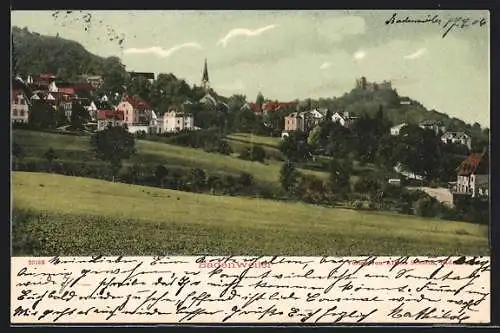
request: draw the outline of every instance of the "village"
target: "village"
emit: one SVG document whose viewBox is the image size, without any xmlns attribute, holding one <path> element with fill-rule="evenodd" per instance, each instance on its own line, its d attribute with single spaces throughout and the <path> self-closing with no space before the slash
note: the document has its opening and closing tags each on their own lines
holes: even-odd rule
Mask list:
<svg viewBox="0 0 500 333">
<path fill-rule="evenodd" d="M 193 114 L 185 111 L 184 106 L 195 103 L 207 106 L 214 110 L 228 108 L 227 103 L 221 101 L 211 93 L 206 59 L 202 73 L 201 86 L 206 94 L 198 101 L 187 101 L 181 106 L 183 110 L 174 107 L 164 110 L 154 110 L 147 101 L 136 95 L 120 94 L 112 91 L 96 94 L 102 86 L 103 78 L 98 75 L 82 75 L 76 83 L 60 82 L 54 74 L 29 75 L 25 78 L 16 77 L 13 83 L 11 110 L 11 119 L 14 126 L 29 125 L 31 108 L 34 104 L 42 102 L 50 106 L 54 111 L 63 110 L 68 124 L 59 127 L 58 130 L 63 132 L 70 128 L 73 106 L 77 103 L 85 109 L 87 121 L 83 125 L 84 131 L 91 133 L 101 131 L 111 126 L 123 126 L 131 133 L 137 135 L 156 135 L 195 131 L 202 129 L 196 126 Z M 426 120 L 417 124 L 420 128 L 434 132 L 444 144 L 464 147 L 469 154 L 457 168 L 456 180 L 449 182 L 447 188 L 437 189 L 423 186 L 419 187 L 446 204 L 453 205 L 456 197 L 467 197 L 484 200 L 489 197 L 489 179 L 488 158 L 485 149 L 481 152 L 472 152 L 472 137 L 463 131 L 450 131 L 440 122 Z M 345 112 L 333 112 L 325 108 L 317 108 L 298 112 L 298 102 L 265 101 L 260 103 L 245 102 L 241 110 L 250 111 L 263 121 L 270 114 L 285 110 L 284 125 L 281 131 L 281 137 L 283 141 L 292 133 L 309 134 L 327 118 L 347 129 L 355 125 L 359 116 Z M 356 80 L 355 88 L 368 91 L 391 90 L 391 82 L 385 81 L 379 84 L 368 82 L 365 77 Z M 393 168 L 402 177 L 386 179 L 389 184 L 400 186 L 402 178 L 424 180 L 422 176 L 415 173 L 405 171 L 398 162 Z M 131 78 L 154 81 L 155 73 L 142 73 L 130 72 Z M 408 123 L 402 123 L 390 127 L 390 136 L 399 137 Z M 402 105 L 413 103 L 410 99 L 404 97 L 399 100 Z M 27 89 L 32 92 L 31 96 L 26 95 Z"/>
</svg>

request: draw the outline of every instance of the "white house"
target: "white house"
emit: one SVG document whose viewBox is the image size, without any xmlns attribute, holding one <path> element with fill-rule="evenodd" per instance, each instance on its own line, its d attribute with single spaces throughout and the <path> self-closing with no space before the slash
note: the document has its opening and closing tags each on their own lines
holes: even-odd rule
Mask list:
<svg viewBox="0 0 500 333">
<path fill-rule="evenodd" d="M 93 100 L 86 108 L 87 112 L 89 113 L 90 117 L 92 120 L 96 120 L 97 116 L 97 113 L 98 109 Z"/>
<path fill-rule="evenodd" d="M 435 121 L 429 120 L 425 120 L 427 121 L 422 121 L 418 126 L 423 129 L 427 129 L 432 130 L 437 134 L 440 132 L 445 132 L 446 130 L 446 128 L 441 124 L 443 123 Z"/>
<path fill-rule="evenodd" d="M 352 125 L 357 118 L 350 115 L 349 112 L 345 112 L 342 114 L 341 114 L 337 112 L 332 115 L 332 121 L 337 122 L 344 127 L 348 127 Z"/>
<path fill-rule="evenodd" d="M 441 136 L 441 141 L 446 144 L 459 144 L 467 146 L 470 151 L 472 149 L 471 144 L 472 144 L 470 136 L 463 132 L 447 132 Z"/>
<path fill-rule="evenodd" d="M 13 90 L 11 98 L 11 119 L 12 123 L 28 123 L 29 113 L 29 107 L 28 100 L 24 93 L 20 90 Z"/>
<path fill-rule="evenodd" d="M 163 117 L 158 120 L 158 133 L 163 133 L 176 132 L 184 130 L 195 130 L 194 123 L 194 119 L 192 115 L 174 110 L 172 109 L 164 114 Z"/>
<path fill-rule="evenodd" d="M 488 197 L 489 195 L 489 159 L 487 153 L 475 153 L 468 156 L 461 164 L 458 169 L 457 180 L 453 193 L 458 194 L 467 195 L 473 198 Z"/>
<path fill-rule="evenodd" d="M 408 125 L 406 123 L 402 123 L 402 124 L 397 125 L 390 128 L 390 134 L 394 136 L 398 136 L 400 133 L 401 129 Z"/>
</svg>

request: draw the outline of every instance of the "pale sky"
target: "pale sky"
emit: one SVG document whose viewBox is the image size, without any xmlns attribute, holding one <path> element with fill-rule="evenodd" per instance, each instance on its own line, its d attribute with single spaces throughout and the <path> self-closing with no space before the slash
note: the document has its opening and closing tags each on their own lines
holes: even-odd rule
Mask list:
<svg viewBox="0 0 500 333">
<path fill-rule="evenodd" d="M 207 58 L 211 86 L 220 94 L 228 96 L 234 93 L 246 95 L 248 101 L 254 101 L 260 90 L 266 98 L 288 101 L 294 99 L 340 96 L 354 87 L 355 79 L 363 74 L 370 81 L 391 80 L 400 95 L 418 100 L 427 108 L 436 110 L 472 123 L 477 121 L 484 126 L 490 126 L 489 25 L 489 11 L 484 11 L 277 11 L 86 11 L 61 14 L 55 19 L 50 11 L 16 11 L 11 13 L 12 24 L 41 34 L 54 35 L 77 41 L 91 52 L 101 56 L 119 56 L 129 71 L 143 71 L 159 73 L 171 73 L 191 84 L 200 84 L 204 59 Z M 455 28 L 442 38 L 445 22 L 454 17 L 469 17 L 470 22 L 484 17 L 487 23 L 483 26 L 475 25 L 465 29 Z M 408 17 L 421 19 L 438 15 L 442 24 L 384 24 L 396 12 L 398 18 Z M 87 32 L 81 18 L 88 13 L 92 14 L 90 27 Z M 122 46 L 116 41 L 109 41 L 107 37 L 114 34 L 125 36 Z"/>
</svg>

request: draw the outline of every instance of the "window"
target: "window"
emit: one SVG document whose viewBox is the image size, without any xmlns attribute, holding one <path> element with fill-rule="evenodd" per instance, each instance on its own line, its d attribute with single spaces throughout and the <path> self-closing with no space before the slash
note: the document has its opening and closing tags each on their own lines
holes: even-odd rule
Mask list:
<svg viewBox="0 0 500 333">
<path fill-rule="evenodd" d="M 13 116 L 18 116 L 18 112 L 17 109 L 13 109 Z"/>
<path fill-rule="evenodd" d="M 25 116 L 25 111 L 24 110 L 20 110 L 20 116 L 23 117 Z"/>
<path fill-rule="evenodd" d="M 21 105 L 25 105 L 26 103 L 27 102 L 23 99 L 25 98 L 20 98 L 20 103 Z"/>
</svg>

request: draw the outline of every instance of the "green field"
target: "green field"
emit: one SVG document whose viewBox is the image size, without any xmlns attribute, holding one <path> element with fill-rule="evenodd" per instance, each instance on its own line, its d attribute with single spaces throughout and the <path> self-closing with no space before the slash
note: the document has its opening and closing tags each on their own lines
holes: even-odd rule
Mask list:
<svg viewBox="0 0 500 333">
<path fill-rule="evenodd" d="M 487 227 L 479 225 L 420 218 L 396 214 L 367 212 L 335 208 L 327 208 L 299 203 L 290 203 L 257 199 L 199 194 L 109 182 L 92 179 L 40 173 L 12 172 L 13 200 L 13 243 L 14 255 L 90 255 L 95 254 L 118 255 L 193 255 L 197 254 L 270 255 L 414 255 L 488 255 Z"/>
<path fill-rule="evenodd" d="M 149 164 L 166 164 L 174 166 L 203 168 L 210 173 L 216 173 L 225 172 L 233 174 L 243 172 L 251 173 L 256 180 L 269 183 L 278 183 L 280 170 L 282 163 L 270 160 L 265 163 L 254 162 L 238 159 L 237 157 L 205 152 L 203 150 L 156 142 L 144 140 L 136 140 L 137 154 L 130 159 L 129 163 L 138 162 Z M 13 141 L 22 146 L 28 156 L 37 156 L 41 158 L 48 148 L 52 147 L 61 160 L 73 160 L 89 162 L 95 159 L 90 151 L 89 136 L 74 136 L 23 130 L 13 130 Z M 327 173 L 309 170 L 299 170 L 304 173 L 314 175 L 323 179 L 327 179 Z"/>
<path fill-rule="evenodd" d="M 277 137 L 272 137 L 256 135 L 251 133 L 235 133 L 227 136 L 227 138 L 231 140 L 236 141 L 244 142 L 252 144 L 256 144 L 273 148 L 278 148 L 281 139 Z"/>
</svg>

